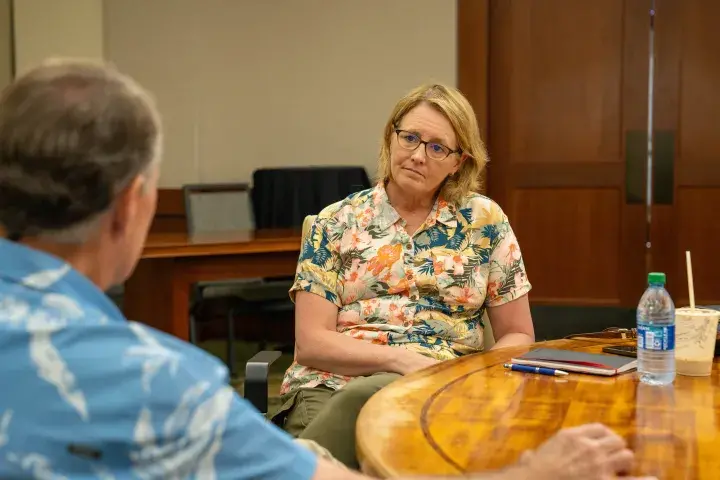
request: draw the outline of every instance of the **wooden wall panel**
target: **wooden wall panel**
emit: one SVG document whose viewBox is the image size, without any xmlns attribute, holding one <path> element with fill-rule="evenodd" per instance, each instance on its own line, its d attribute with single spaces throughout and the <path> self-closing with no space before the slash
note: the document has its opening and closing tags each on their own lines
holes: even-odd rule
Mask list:
<svg viewBox="0 0 720 480">
<path fill-rule="evenodd" d="M 480 131 L 481 138 L 486 142 L 488 137 L 488 71 L 489 39 L 489 0 L 457 0 L 457 61 L 458 71 L 457 75 L 458 87 L 469 100 L 475 111 Z M 487 175 L 485 170 L 482 174 L 482 193 L 487 192 Z"/>
<path fill-rule="evenodd" d="M 687 285 L 685 273 L 685 257 L 684 252 L 689 249 L 692 253 L 695 294 L 697 303 L 720 304 L 720 274 L 718 270 L 718 252 L 720 248 L 720 221 L 710 213 L 720 208 L 720 188 L 682 188 L 677 191 L 677 206 L 676 210 L 677 220 L 675 227 L 677 234 L 677 253 L 674 257 L 676 275 L 678 276 L 677 289 L 673 292 L 676 298 L 676 303 L 683 305 L 688 305 Z"/>
<path fill-rule="evenodd" d="M 654 121 L 656 132 L 653 187 L 658 194 L 652 210 L 652 269 L 667 273 L 669 290 L 678 306 L 689 304 L 685 263 L 685 250 L 692 252 L 695 281 L 695 297 L 698 304 L 720 304 L 720 256 L 716 253 L 720 238 L 720 227 L 716 212 L 720 203 L 720 89 L 720 31 L 716 28 L 720 15 L 720 3 L 715 0 L 657 0 L 656 44 L 655 109 Z"/>
<path fill-rule="evenodd" d="M 618 263 L 621 222 L 618 213 L 622 199 L 619 191 L 611 189 L 564 188 L 544 189 L 518 189 L 514 191 L 513 210 L 507 213 L 513 218 L 514 229 L 519 239 L 530 281 L 534 285 L 533 297 L 544 303 L 555 304 L 586 304 L 613 305 L 619 303 L 619 287 L 622 273 Z"/>
<path fill-rule="evenodd" d="M 647 2 L 635 0 L 607 0 L 600 2 L 579 2 L 572 0 L 495 0 L 490 2 L 489 147 L 493 161 L 489 169 L 489 195 L 505 209 L 516 232 L 534 288 L 530 297 L 535 304 L 631 306 L 636 303 L 645 283 L 645 206 L 626 203 L 626 131 L 642 130 L 647 123 L 647 95 L 634 95 L 646 86 L 647 70 Z"/>
<path fill-rule="evenodd" d="M 512 95 L 508 106 L 514 122 L 508 138 L 512 163 L 565 163 L 618 162 L 622 159 L 620 142 L 621 124 L 621 111 L 620 107 L 623 34 L 623 2 L 619 0 L 606 0 L 599 2 L 580 2 L 573 0 L 516 1 L 502 2 L 508 10 L 513 37 L 503 52 L 513 60 L 512 74 L 507 77 Z"/>
</svg>

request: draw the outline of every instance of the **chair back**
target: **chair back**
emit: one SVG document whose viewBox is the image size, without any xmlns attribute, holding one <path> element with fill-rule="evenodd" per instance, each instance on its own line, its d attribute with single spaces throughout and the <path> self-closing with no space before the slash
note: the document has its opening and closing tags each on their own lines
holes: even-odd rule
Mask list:
<svg viewBox="0 0 720 480">
<path fill-rule="evenodd" d="M 306 239 L 306 238 L 310 233 L 311 228 L 314 222 L 317 217 L 317 215 L 309 215 L 304 218 L 304 220 L 302 226 L 302 242 L 304 243 Z"/>
<path fill-rule="evenodd" d="M 313 214 L 353 193 L 369 188 L 371 182 L 363 166 L 308 166 L 304 167 L 263 168 L 254 170 L 252 180 L 252 193 L 255 224 L 260 229 L 279 228 L 283 229 L 300 227 L 305 217 Z"/>
<path fill-rule="evenodd" d="M 486 311 L 483 315 L 483 321 L 484 327 L 483 331 L 484 335 L 484 351 L 488 351 L 494 346 L 495 340 L 493 330 Z"/>
<path fill-rule="evenodd" d="M 254 229 L 250 191 L 249 185 L 245 183 L 237 183 L 235 184 L 207 184 L 185 185 L 183 191 L 186 208 L 188 235 L 192 235 L 200 233 L 212 233 Z"/>
</svg>

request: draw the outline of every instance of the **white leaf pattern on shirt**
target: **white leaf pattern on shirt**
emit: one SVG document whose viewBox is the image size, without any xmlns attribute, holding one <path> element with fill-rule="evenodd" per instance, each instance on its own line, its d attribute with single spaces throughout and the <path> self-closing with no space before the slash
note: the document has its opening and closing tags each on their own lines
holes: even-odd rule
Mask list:
<svg viewBox="0 0 720 480">
<path fill-rule="evenodd" d="M 82 309 L 75 300 L 65 295 L 54 293 L 48 293 L 43 296 L 42 302 L 44 306 L 47 307 L 63 318 L 73 320 L 84 317 L 84 313 Z"/>
<path fill-rule="evenodd" d="M 24 321 L 26 320 L 30 312 L 30 307 L 27 303 L 12 296 L 2 296 L 0 299 L 0 323 L 9 323 L 18 326 Z"/>
<path fill-rule="evenodd" d="M 13 410 L 7 409 L 0 418 L 0 448 L 4 447 L 8 443 L 9 439 L 8 431 L 10 422 L 12 418 L 13 414 Z"/>
<path fill-rule="evenodd" d="M 130 457 L 134 465 L 134 471 L 140 478 L 147 479 L 163 478 L 167 479 L 184 478 L 192 474 L 204 480 L 214 480 L 216 476 L 214 461 L 216 454 L 222 449 L 222 439 L 234 393 L 229 386 L 225 386 L 197 406 L 190 417 L 184 435 L 164 437 L 162 441 L 154 442 L 154 434 L 149 434 L 152 428 L 149 415 L 141 413 L 138 423 L 143 426 L 136 426 L 136 441 L 139 449 L 131 452 Z M 190 398 L 196 396 L 198 391 L 205 387 L 196 384 L 184 393 L 183 398 Z M 139 436 L 138 432 L 145 432 Z"/>
<path fill-rule="evenodd" d="M 36 311 L 31 314 L 27 321 L 27 331 L 31 336 L 29 344 L 30 357 L 37 368 L 38 376 L 56 387 L 60 396 L 76 410 L 83 420 L 89 420 L 87 405 L 83 392 L 75 389 L 75 377 L 51 341 L 52 333 L 65 327 L 67 320 L 53 316 L 43 311 Z"/>
<path fill-rule="evenodd" d="M 144 357 L 142 381 L 143 388 L 146 392 L 150 392 L 150 384 L 153 378 L 163 366 L 167 364 L 171 374 L 174 376 L 177 371 L 180 359 L 180 355 L 162 346 L 154 336 L 144 327 L 134 322 L 129 322 L 128 326 L 138 338 L 142 344 L 129 347 L 124 354 L 125 357 Z"/>
<path fill-rule="evenodd" d="M 166 438 L 170 438 L 174 436 L 188 423 L 191 412 L 191 405 L 199 399 L 202 394 L 206 392 L 211 383 L 203 381 L 188 389 L 182 396 L 175 410 L 167 418 L 164 425 L 164 434 Z"/>
<path fill-rule="evenodd" d="M 105 467 L 101 466 L 92 466 L 92 468 L 99 480 L 115 480 L 115 476 Z"/>
<path fill-rule="evenodd" d="M 66 264 L 61 267 L 56 269 L 44 270 L 27 276 L 21 281 L 25 286 L 37 289 L 43 290 L 54 284 L 65 276 L 70 270 L 70 266 Z"/>
<path fill-rule="evenodd" d="M 24 471 L 32 475 L 32 478 L 36 480 L 68 480 L 66 476 L 56 474 L 52 471 L 51 464 L 48 458 L 37 453 L 30 453 L 23 456 L 15 453 L 8 453 L 6 457 L 9 463 L 13 463 L 19 466 Z"/>
<path fill-rule="evenodd" d="M 140 412 L 138 419 L 135 426 L 134 435 L 134 442 L 143 446 L 154 446 L 156 439 L 154 428 L 152 424 L 152 416 L 150 410 L 145 407 L 143 407 Z"/>
</svg>

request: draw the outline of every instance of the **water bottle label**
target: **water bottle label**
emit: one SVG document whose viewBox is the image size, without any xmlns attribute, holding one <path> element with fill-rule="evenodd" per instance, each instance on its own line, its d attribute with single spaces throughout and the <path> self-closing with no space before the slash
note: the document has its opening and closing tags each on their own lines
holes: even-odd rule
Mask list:
<svg viewBox="0 0 720 480">
<path fill-rule="evenodd" d="M 675 325 L 644 325 L 640 324 L 637 328 L 637 345 L 639 349 L 662 351 L 672 351 L 675 347 Z"/>
</svg>

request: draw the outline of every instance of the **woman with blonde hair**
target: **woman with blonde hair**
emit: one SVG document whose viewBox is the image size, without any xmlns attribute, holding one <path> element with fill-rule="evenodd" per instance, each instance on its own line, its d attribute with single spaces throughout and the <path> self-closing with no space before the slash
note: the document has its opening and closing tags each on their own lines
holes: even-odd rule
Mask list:
<svg viewBox="0 0 720 480">
<path fill-rule="evenodd" d="M 283 405 L 272 420 L 294 436 L 316 441 L 349 467 L 356 468 L 354 429 L 359 410 L 373 393 L 400 376 L 443 361 L 483 350 L 483 316 L 486 311 L 496 338 L 495 348 L 529 344 L 535 340 L 527 295 L 530 288 L 517 241 L 503 211 L 495 202 L 477 192 L 487 157 L 472 106 L 457 89 L 435 84 L 415 88 L 397 103 L 386 125 L 379 160 L 379 181 L 374 188 L 357 193 L 322 210 L 304 241 L 291 294 L 296 304 L 296 359 L 287 372 L 281 390 Z"/>
</svg>

